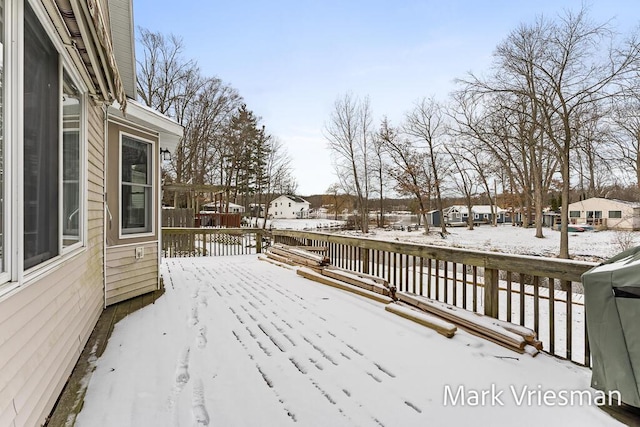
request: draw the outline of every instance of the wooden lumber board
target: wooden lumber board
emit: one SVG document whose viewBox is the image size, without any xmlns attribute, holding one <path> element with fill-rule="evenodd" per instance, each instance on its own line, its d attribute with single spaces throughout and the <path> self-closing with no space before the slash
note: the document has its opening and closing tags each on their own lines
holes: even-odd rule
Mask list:
<svg viewBox="0 0 640 427">
<path fill-rule="evenodd" d="M 305 266 L 318 267 L 322 266 L 316 261 L 303 257 L 297 255 L 297 254 L 289 252 L 285 250 L 281 250 L 277 248 L 270 248 L 268 253 L 273 253 L 282 257 L 288 259 L 292 262 Z"/>
<path fill-rule="evenodd" d="M 294 265 L 294 264 L 291 260 L 287 258 L 274 253 L 268 252 L 267 251 L 266 255 L 268 258 L 273 260 L 279 262 L 290 265 Z"/>
<path fill-rule="evenodd" d="M 326 268 L 329 269 L 344 272 L 361 278 L 370 280 L 375 282 L 389 289 L 389 283 L 386 279 L 376 276 L 364 273 L 357 272 L 335 266 L 330 266 Z"/>
<path fill-rule="evenodd" d="M 531 355 L 533 357 L 535 357 L 541 350 L 541 348 L 539 349 L 531 345 L 527 344 L 524 348 L 524 353 Z"/>
<path fill-rule="evenodd" d="M 374 292 L 384 295 L 389 296 L 389 290 L 375 282 L 368 281 L 357 276 L 351 275 L 342 271 L 324 268 L 322 271 L 322 274 L 327 276 L 368 290 Z"/>
<path fill-rule="evenodd" d="M 290 254 L 305 258 L 316 262 L 320 265 L 327 265 L 331 262 L 328 257 L 307 251 L 303 249 L 298 249 L 298 247 L 279 244 L 271 247 L 272 251 L 274 249 L 278 251 L 284 251 Z"/>
<path fill-rule="evenodd" d="M 403 292 L 395 292 L 399 300 L 418 307 L 423 310 L 441 317 L 467 329 L 476 331 L 480 334 L 491 338 L 512 347 L 522 350 L 527 344 L 526 340 L 521 336 L 512 332 L 508 331 L 501 327 L 488 322 L 481 316 L 474 313 L 463 311 L 451 306 L 444 307 L 428 300 L 426 298 L 420 297 Z M 474 316 L 466 315 L 469 313 Z"/>
<path fill-rule="evenodd" d="M 404 307 L 398 304 L 389 304 L 385 306 L 385 310 L 424 326 L 434 330 L 440 334 L 448 338 L 453 337 L 457 329 L 457 327 L 453 324 L 445 321 L 440 318 L 406 307 Z"/>
<path fill-rule="evenodd" d="M 500 346 L 516 352 L 520 354 L 524 354 L 525 352 L 526 345 L 522 348 L 513 346 L 503 342 L 491 336 L 488 336 L 477 330 L 466 327 L 458 324 L 458 326 L 469 333 L 478 337 L 494 343 Z"/>
<path fill-rule="evenodd" d="M 500 326 L 509 331 L 519 335 L 523 337 L 529 343 L 535 342 L 537 337 L 535 332 L 531 329 L 526 327 L 501 320 L 497 319 L 490 319 L 491 323 Z"/>
<path fill-rule="evenodd" d="M 328 252 L 328 248 L 323 246 L 297 246 L 296 248 L 302 249 L 313 253 L 317 252 L 320 253 L 324 253 Z"/>
<path fill-rule="evenodd" d="M 342 282 L 323 275 L 305 267 L 297 269 L 297 274 L 310 280 L 359 295 L 386 304 L 390 303 L 394 300 L 388 297 Z"/>
<path fill-rule="evenodd" d="M 300 254 L 294 251 L 277 247 L 270 247 L 269 251 L 290 259 L 301 264 L 306 265 L 322 266 L 325 265 L 321 260 L 316 259 L 312 257 L 308 257 Z"/>
<path fill-rule="evenodd" d="M 327 256 L 316 254 L 318 253 L 312 253 L 308 251 L 294 247 L 288 247 L 287 250 L 297 255 L 316 261 L 321 265 L 325 265 L 329 264 L 329 260 Z"/>
</svg>

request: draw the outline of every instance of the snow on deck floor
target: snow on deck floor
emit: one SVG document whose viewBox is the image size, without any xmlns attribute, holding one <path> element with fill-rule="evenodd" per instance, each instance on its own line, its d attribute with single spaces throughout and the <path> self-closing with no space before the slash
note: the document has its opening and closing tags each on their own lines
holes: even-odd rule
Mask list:
<svg viewBox="0 0 640 427">
<path fill-rule="evenodd" d="M 77 426 L 328 426 L 525 425 L 617 425 L 616 421 L 593 405 L 576 403 L 567 407 L 557 398 L 553 407 L 536 401 L 543 391 L 589 391 L 590 371 L 543 354 L 535 358 L 517 354 L 459 330 L 452 340 L 386 311 L 382 304 L 303 279 L 291 271 L 246 255 L 233 257 L 164 259 L 161 270 L 167 292 L 159 300 L 119 321 L 91 377 L 82 412 L 77 417 Z M 463 385 L 467 397 L 494 387 L 499 399 L 477 406 L 444 404 L 445 388 L 456 392 Z M 528 389 L 535 392 L 533 402 L 517 405 L 518 394 Z"/>
</svg>

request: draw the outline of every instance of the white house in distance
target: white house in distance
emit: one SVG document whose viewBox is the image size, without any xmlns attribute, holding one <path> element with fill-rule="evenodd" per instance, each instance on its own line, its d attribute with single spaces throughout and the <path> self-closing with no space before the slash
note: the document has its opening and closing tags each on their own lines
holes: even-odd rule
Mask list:
<svg viewBox="0 0 640 427">
<path fill-rule="evenodd" d="M 469 213 L 467 207 L 463 205 L 454 205 L 443 210 L 446 224 L 450 226 L 465 226 L 468 222 Z M 474 205 L 471 209 L 473 217 L 474 224 L 492 223 L 493 221 L 491 205 Z M 497 216 L 497 223 L 504 223 L 504 218 L 505 210 L 497 206 L 493 206 L 493 214 Z"/>
<path fill-rule="evenodd" d="M 224 212 L 227 208 L 227 203 L 218 201 L 216 202 L 211 202 L 203 205 L 203 211 L 210 212 L 214 212 L 216 213 L 221 211 Z M 245 208 L 244 206 L 229 202 L 228 205 L 228 213 L 245 213 Z M 222 203 L 222 208 L 219 207 Z"/>
<path fill-rule="evenodd" d="M 629 230 L 640 230 L 640 203 L 614 199 L 598 198 L 591 198 L 584 200 L 569 204 L 569 219 L 571 224 L 584 224 L 598 226 L 602 226 L 610 229 Z"/>
<path fill-rule="evenodd" d="M 269 214 L 272 219 L 294 219 L 309 218 L 309 213 L 310 203 L 307 201 L 299 197 L 291 195 L 281 195 L 269 204 Z"/>
</svg>

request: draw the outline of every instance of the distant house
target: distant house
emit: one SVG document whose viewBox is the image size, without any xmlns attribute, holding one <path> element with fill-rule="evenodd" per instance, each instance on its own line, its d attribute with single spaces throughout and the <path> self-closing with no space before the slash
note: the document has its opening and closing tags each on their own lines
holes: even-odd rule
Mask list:
<svg viewBox="0 0 640 427">
<path fill-rule="evenodd" d="M 640 203 L 614 199 L 598 198 L 591 198 L 569 204 L 569 222 L 572 224 L 584 224 L 622 230 L 640 230 Z"/>
<path fill-rule="evenodd" d="M 491 212 L 492 210 L 490 205 L 474 205 L 471 209 L 471 216 L 472 214 L 474 224 L 489 224 L 493 222 L 494 216 L 497 216 L 497 223 L 503 223 L 505 219 L 505 210 L 497 206 L 493 206 L 493 216 Z M 468 224 L 469 212 L 467 207 L 462 205 L 454 205 L 443 210 L 444 217 L 445 221 L 448 226 L 464 226 Z"/>
<path fill-rule="evenodd" d="M 441 225 L 440 215 L 440 211 L 438 210 L 432 210 L 428 212 L 427 211 L 426 217 L 427 223 L 430 227 L 431 226 L 437 227 Z"/>
<path fill-rule="evenodd" d="M 211 202 L 203 205 L 203 210 L 208 212 L 223 213 L 227 213 L 227 203 L 218 201 L 216 202 Z M 228 203 L 228 213 L 245 213 L 245 207 L 234 203 Z"/>
<path fill-rule="evenodd" d="M 250 216 L 255 217 L 262 217 L 264 216 L 265 204 L 251 203 L 249 204 Z"/>
<path fill-rule="evenodd" d="M 325 207 L 319 207 L 321 208 L 314 209 L 310 209 L 309 211 L 309 215 L 311 218 L 324 219 L 328 218 L 328 209 Z"/>
<path fill-rule="evenodd" d="M 310 203 L 307 201 L 299 197 L 291 195 L 282 195 L 272 201 L 269 205 L 269 213 L 272 219 L 295 219 L 308 218 L 309 216 Z"/>
</svg>

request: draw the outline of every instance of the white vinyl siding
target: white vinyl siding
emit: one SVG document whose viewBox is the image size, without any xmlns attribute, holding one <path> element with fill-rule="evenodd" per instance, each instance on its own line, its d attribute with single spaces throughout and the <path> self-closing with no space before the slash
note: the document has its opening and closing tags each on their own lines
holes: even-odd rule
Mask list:
<svg viewBox="0 0 640 427">
<path fill-rule="evenodd" d="M 159 268 L 158 263 L 158 241 L 153 241 L 143 244 L 135 244 L 111 247 L 107 248 L 106 257 L 106 263 L 109 267 L 106 274 L 106 306 L 158 289 Z M 135 259 L 135 249 L 143 247 L 144 256 L 140 259 Z"/>
<path fill-rule="evenodd" d="M 102 311 L 104 303 L 103 276 L 103 183 L 103 136 L 102 111 L 95 107 L 89 114 L 89 139 L 88 154 L 90 159 L 87 177 L 88 184 L 87 201 L 89 216 L 86 236 L 89 242 L 93 242 L 86 250 L 75 252 L 58 263 L 46 274 L 0 296 L 0 329 L 3 333 L 0 349 L 0 425 L 34 426 L 43 424 L 72 370 Z"/>
</svg>

